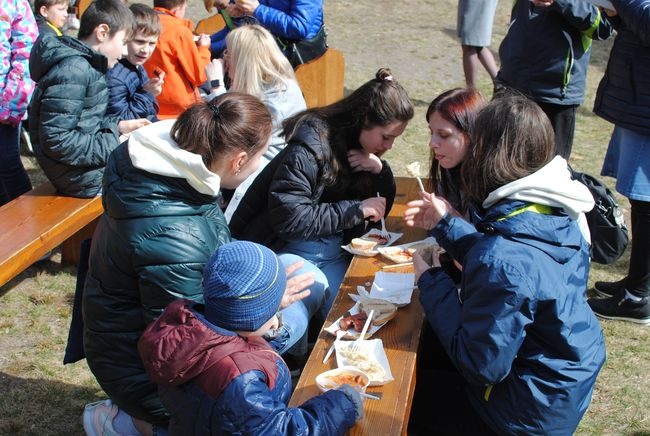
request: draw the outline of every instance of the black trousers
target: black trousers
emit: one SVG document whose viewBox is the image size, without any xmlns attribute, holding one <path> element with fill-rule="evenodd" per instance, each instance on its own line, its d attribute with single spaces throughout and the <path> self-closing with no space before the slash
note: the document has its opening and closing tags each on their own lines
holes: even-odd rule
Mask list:
<svg viewBox="0 0 650 436">
<path fill-rule="evenodd" d="M 630 199 L 631 209 L 631 217 L 632 247 L 628 274 L 626 278 L 626 288 L 634 295 L 641 297 L 650 296 L 650 202 L 635 200 Z"/>
<path fill-rule="evenodd" d="M 413 436 L 448 435 L 460 436 L 465 435 L 497 435 L 484 422 L 475 411 L 467 396 L 465 388 L 466 384 L 465 380 L 450 361 L 432 329 L 427 324 L 422 335 L 417 370 L 417 378 L 414 398 L 412 406 L 408 430 L 409 435 Z"/>
<path fill-rule="evenodd" d="M 540 102 L 536 102 L 546 114 L 551 122 L 555 134 L 556 150 L 557 154 L 568 160 L 571 153 L 575 129 L 575 121 L 578 105 L 562 105 Z"/>
</svg>

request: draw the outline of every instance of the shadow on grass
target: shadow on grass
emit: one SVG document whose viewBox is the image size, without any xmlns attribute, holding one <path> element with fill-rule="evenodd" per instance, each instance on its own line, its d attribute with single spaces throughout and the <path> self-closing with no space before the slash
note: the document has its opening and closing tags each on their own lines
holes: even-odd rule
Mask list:
<svg viewBox="0 0 650 436">
<path fill-rule="evenodd" d="M 56 247 L 48 257 L 36 262 L 12 279 L 4 285 L 0 287 L 0 297 L 3 296 L 26 280 L 34 279 L 38 277 L 50 277 L 54 278 L 64 271 L 76 276 L 76 266 L 63 266 L 60 261 L 60 248 Z"/>
<path fill-rule="evenodd" d="M 43 434 L 63 434 L 67 435 L 82 434 L 81 417 L 84 405 L 88 402 L 97 400 L 96 393 L 96 388 L 73 385 L 54 380 L 23 378 L 0 372 L 0 392 L 4 393 L 0 397 L 0 434 L 24 435 Z M 77 416 L 78 420 L 71 422 L 70 416 Z"/>
</svg>

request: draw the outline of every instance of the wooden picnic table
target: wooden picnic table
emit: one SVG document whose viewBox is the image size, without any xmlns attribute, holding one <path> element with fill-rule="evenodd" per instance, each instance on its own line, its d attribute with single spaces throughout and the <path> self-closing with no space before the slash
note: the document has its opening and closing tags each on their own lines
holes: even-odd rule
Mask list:
<svg viewBox="0 0 650 436">
<path fill-rule="evenodd" d="M 416 360 L 424 318 L 424 314 L 418 299 L 418 289 L 413 294 L 410 304 L 398 310 L 396 317 L 380 329 L 373 337 L 382 339 L 394 380 L 382 386 L 368 388 L 367 393 L 381 393 L 381 400 L 364 400 L 365 418 L 350 429 L 349 435 L 391 435 L 406 434 L 411 405 L 413 399 L 416 377 Z M 394 264 L 380 256 L 372 257 L 354 256 L 341 287 L 330 311 L 324 326 L 328 326 L 353 306 L 354 302 L 348 297 L 348 293 L 357 293 L 357 285 L 367 285 L 374 280 L 374 274 L 384 266 Z M 322 372 L 336 367 L 335 354 L 323 365 L 322 360 L 335 338 L 322 329 L 300 377 L 289 403 L 293 407 L 320 393 L 315 383 L 316 376 Z M 397 181 L 397 194 L 394 205 L 386 222 L 387 229 L 392 232 L 401 232 L 405 234 L 394 244 L 401 244 L 424 239 L 426 235 L 425 230 L 407 227 L 402 218 L 406 202 L 419 198 L 419 188 L 416 179 L 400 177 Z M 403 266 L 386 270 L 392 272 L 413 272 L 412 266 Z"/>
</svg>

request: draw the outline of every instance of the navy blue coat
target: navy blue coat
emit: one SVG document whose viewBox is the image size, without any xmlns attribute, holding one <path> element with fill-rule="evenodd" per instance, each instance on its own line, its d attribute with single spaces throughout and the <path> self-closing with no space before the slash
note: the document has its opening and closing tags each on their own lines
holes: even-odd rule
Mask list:
<svg viewBox="0 0 650 436">
<path fill-rule="evenodd" d="M 613 45 L 605 74 L 599 85 L 594 106 L 594 113 L 617 125 L 645 135 L 650 135 L 650 0 L 613 0 L 612 2 L 618 13 L 620 23 L 617 27 L 617 35 Z"/>
<path fill-rule="evenodd" d="M 157 121 L 158 104 L 154 96 L 142 87 L 150 81 L 143 67 L 133 65 L 127 59 L 123 59 L 106 73 L 110 94 L 107 115 L 116 116 L 120 120 L 129 120 L 142 118 L 146 118 L 153 122 Z"/>
<path fill-rule="evenodd" d="M 479 415 L 498 434 L 555 435 L 572 435 L 590 402 L 596 378 L 605 360 L 604 336 L 597 320 L 586 302 L 586 286 L 589 270 L 589 250 L 576 222 L 560 212 L 550 215 L 528 212 L 508 216 L 527 204 L 519 201 L 503 200 L 478 217 L 476 227 L 461 218 L 446 216 L 430 233 L 463 267 L 460 290 L 441 268 L 432 269 L 422 275 L 419 281 L 420 299 L 429 323 L 458 370 L 468 383 L 468 396 Z"/>
<path fill-rule="evenodd" d="M 612 32 L 612 26 L 596 7 L 583 0 L 557 0 L 549 7 L 538 7 L 528 0 L 516 0 L 513 6 L 509 30 L 498 49 L 501 65 L 496 79 L 499 84 L 513 88 L 527 95 L 535 101 L 561 105 L 577 105 L 582 103 L 584 99 L 586 77 L 591 51 L 591 41 L 609 38 Z"/>
</svg>

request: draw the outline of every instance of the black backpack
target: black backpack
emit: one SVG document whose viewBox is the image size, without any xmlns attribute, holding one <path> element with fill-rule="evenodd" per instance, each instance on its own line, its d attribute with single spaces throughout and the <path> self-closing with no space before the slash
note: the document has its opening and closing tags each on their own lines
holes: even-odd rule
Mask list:
<svg viewBox="0 0 650 436">
<path fill-rule="evenodd" d="M 591 244 L 590 253 L 592 261 L 603 264 L 609 264 L 619 259 L 626 249 L 629 240 L 627 227 L 625 226 L 624 217 L 611 191 L 600 181 L 591 175 L 571 170 L 573 178 L 586 186 L 594 197 L 595 205 L 592 210 L 586 213 L 586 217 L 591 235 Z"/>
</svg>

